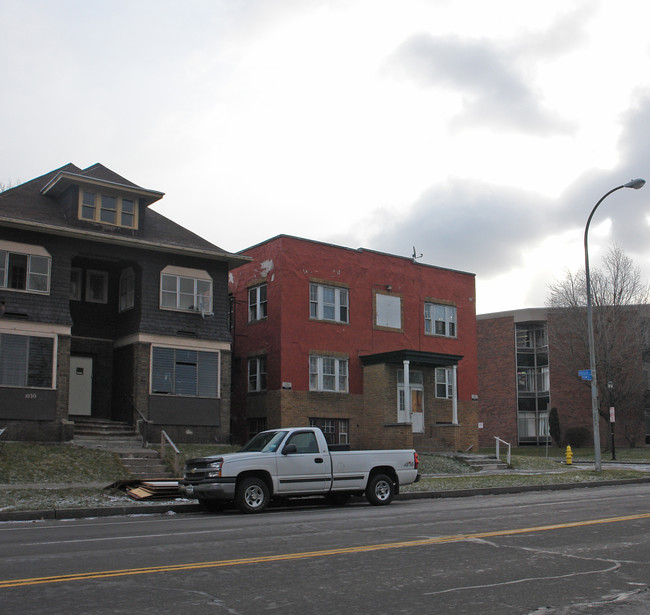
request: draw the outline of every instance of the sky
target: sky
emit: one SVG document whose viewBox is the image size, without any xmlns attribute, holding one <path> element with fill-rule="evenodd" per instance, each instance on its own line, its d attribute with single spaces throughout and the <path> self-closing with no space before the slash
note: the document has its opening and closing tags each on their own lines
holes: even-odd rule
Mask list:
<svg viewBox="0 0 650 615">
<path fill-rule="evenodd" d="M 606 192 L 637 177 L 650 179 L 650 3 L 643 0 L 259 0 L 0 0 L 0 56 L 3 65 L 0 95 L 0 183 L 13 186 L 72 162 L 82 168 L 99 162 L 142 187 L 166 193 L 153 208 L 229 252 L 237 252 L 281 233 L 410 257 L 415 252 L 419 262 L 476 274 L 477 314 L 544 306 L 549 284 L 584 266 L 583 232 L 590 211 Z M 650 280 L 650 184 L 641 190 L 622 189 L 608 196 L 595 215 L 589 231 L 589 256 L 593 268 L 612 245 L 619 246 Z"/>
</svg>

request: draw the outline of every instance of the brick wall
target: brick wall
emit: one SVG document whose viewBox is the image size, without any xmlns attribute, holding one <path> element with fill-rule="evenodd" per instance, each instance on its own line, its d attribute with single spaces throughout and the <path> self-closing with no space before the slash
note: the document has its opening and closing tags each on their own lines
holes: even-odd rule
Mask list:
<svg viewBox="0 0 650 615">
<path fill-rule="evenodd" d="M 466 401 L 477 393 L 475 291 L 473 275 L 414 263 L 411 259 L 364 250 L 357 250 L 286 236 L 280 236 L 244 251 L 253 261 L 231 271 L 231 291 L 237 303 L 235 323 L 234 350 L 239 366 L 234 376 L 235 408 L 247 417 L 267 417 L 267 426 L 286 425 L 309 417 L 336 418 L 334 412 L 352 410 L 358 412 L 350 422 L 350 436 L 354 448 L 412 446 L 412 425 L 397 425 L 397 366 L 363 365 L 360 356 L 409 350 L 440 355 L 463 356 L 458 366 L 459 398 Z M 309 392 L 309 353 L 348 357 L 348 395 L 341 395 Z M 310 282 L 348 288 L 349 318 L 346 322 L 328 322 L 310 317 Z M 458 337 L 425 334 L 423 305 L 427 301 L 456 305 Z M 267 354 L 268 394 L 246 395 L 246 359 L 261 353 Z M 437 405 L 435 398 L 434 369 L 412 366 L 427 372 L 424 397 L 425 425 L 451 419 L 451 403 Z M 401 326 L 394 329 L 375 326 L 376 293 L 400 297 Z M 249 285 L 267 281 L 268 317 L 255 323 L 247 322 L 246 305 Z M 292 391 L 280 390 L 284 382 L 291 382 Z M 306 405 L 307 410 L 293 408 L 297 400 Z"/>
<path fill-rule="evenodd" d="M 479 447 L 490 447 L 494 445 L 494 435 L 513 443 L 517 443 L 517 402 L 516 379 L 516 363 L 514 333 L 514 318 L 509 316 L 485 320 L 478 320 L 477 339 L 479 390 L 479 422 L 483 422 L 483 428 L 479 430 Z"/>
</svg>

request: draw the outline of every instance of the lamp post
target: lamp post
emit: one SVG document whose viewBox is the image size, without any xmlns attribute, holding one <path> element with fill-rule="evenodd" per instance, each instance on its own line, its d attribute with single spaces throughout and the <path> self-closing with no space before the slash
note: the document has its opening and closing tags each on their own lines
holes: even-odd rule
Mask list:
<svg viewBox="0 0 650 615">
<path fill-rule="evenodd" d="M 599 419 L 599 414 L 597 380 L 594 341 L 590 276 L 589 267 L 588 244 L 588 232 L 591 221 L 595 212 L 599 206 L 610 194 L 623 188 L 628 188 L 639 189 L 644 186 L 646 180 L 640 179 L 634 179 L 627 183 L 619 186 L 611 190 L 601 197 L 592 210 L 587 221 L 584 234 L 585 272 L 586 283 L 587 303 L 588 338 L 591 381 L 591 393 L 594 449 L 595 461 L 595 471 L 599 472 L 602 470 L 600 446 Z"/>
</svg>

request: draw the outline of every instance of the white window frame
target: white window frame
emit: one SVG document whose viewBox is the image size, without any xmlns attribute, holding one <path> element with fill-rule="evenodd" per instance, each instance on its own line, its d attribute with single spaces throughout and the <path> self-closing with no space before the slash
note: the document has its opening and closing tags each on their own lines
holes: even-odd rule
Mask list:
<svg viewBox="0 0 650 615">
<path fill-rule="evenodd" d="M 248 363 L 248 392 L 256 392 L 265 391 L 267 388 L 267 359 L 265 355 L 261 356 L 249 358 Z"/>
<path fill-rule="evenodd" d="M 161 272 L 160 283 L 160 309 L 189 312 L 212 313 L 213 282 L 209 276 L 194 277 L 166 269 Z"/>
<path fill-rule="evenodd" d="M 0 241 L 0 288 L 12 291 L 33 293 L 46 295 L 50 293 L 51 273 L 51 256 L 45 249 L 39 246 L 33 246 L 6 241 Z M 24 257 L 26 261 L 24 287 L 10 287 L 11 256 L 17 257 Z M 46 271 L 39 271 L 36 264 L 45 265 Z M 45 281 L 44 288 L 34 283 L 38 280 Z"/>
<path fill-rule="evenodd" d="M 310 283 L 310 318 L 318 320 L 324 320 L 334 322 L 349 323 L 349 292 L 347 288 L 316 283 Z M 332 318 L 327 314 L 328 310 L 332 313 Z"/>
<path fill-rule="evenodd" d="M 310 391 L 317 391 L 343 393 L 348 393 L 349 382 L 348 359 L 330 356 L 313 354 L 309 356 L 309 387 Z"/>
<path fill-rule="evenodd" d="M 106 304 L 108 300 L 108 274 L 106 271 L 92 270 L 90 269 L 86 271 L 85 302 Z M 92 278 L 98 279 L 102 281 L 101 290 L 101 295 L 96 297 L 93 293 L 94 286 L 91 282 Z"/>
<path fill-rule="evenodd" d="M 457 306 L 441 304 L 432 302 L 425 302 L 424 306 L 425 334 L 454 338 L 457 338 Z"/>
<path fill-rule="evenodd" d="M 123 270 L 120 276 L 119 287 L 119 311 L 123 312 L 134 308 L 135 302 L 135 273 L 134 268 L 130 267 Z"/>
<path fill-rule="evenodd" d="M 266 319 L 268 315 L 268 288 L 266 283 L 262 283 L 251 287 L 248 290 L 248 322 L 254 322 Z"/>
<path fill-rule="evenodd" d="M 435 394 L 437 399 L 453 399 L 454 395 L 454 371 L 452 367 L 435 368 Z M 446 396 L 439 395 L 438 386 L 445 386 Z"/>
</svg>

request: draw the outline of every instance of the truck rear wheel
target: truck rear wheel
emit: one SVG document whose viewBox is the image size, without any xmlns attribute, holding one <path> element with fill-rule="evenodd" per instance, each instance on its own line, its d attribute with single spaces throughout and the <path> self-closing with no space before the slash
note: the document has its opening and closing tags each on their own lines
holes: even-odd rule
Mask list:
<svg viewBox="0 0 650 615">
<path fill-rule="evenodd" d="M 266 508 L 269 502 L 270 496 L 268 487 L 264 481 L 255 477 L 245 478 L 238 484 L 235 495 L 235 503 L 238 509 L 244 513 L 260 513 Z"/>
<path fill-rule="evenodd" d="M 369 503 L 377 506 L 390 504 L 394 495 L 394 484 L 391 478 L 384 474 L 376 474 L 370 478 L 365 492 L 366 498 Z"/>
</svg>

